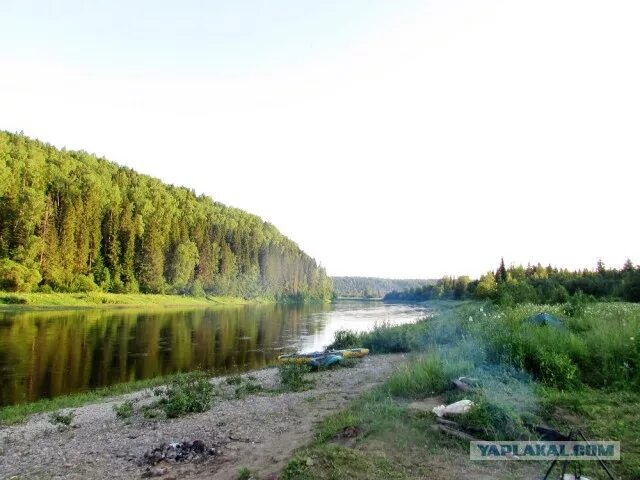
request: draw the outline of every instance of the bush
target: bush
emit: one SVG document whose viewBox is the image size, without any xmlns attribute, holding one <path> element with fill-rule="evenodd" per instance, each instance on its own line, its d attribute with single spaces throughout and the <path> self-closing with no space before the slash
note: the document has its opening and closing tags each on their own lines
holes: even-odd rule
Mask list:
<svg viewBox="0 0 640 480">
<path fill-rule="evenodd" d="M 113 409 L 117 417 L 122 419 L 126 419 L 130 418 L 133 414 L 134 410 L 133 405 L 133 401 L 128 400 L 123 403 L 119 405 L 113 405 Z"/>
<path fill-rule="evenodd" d="M 482 437 L 488 440 L 515 440 L 529 437 L 529 432 L 525 427 L 520 415 L 511 408 L 507 406 L 491 402 L 482 397 L 474 398 L 474 407 L 467 413 L 458 418 L 459 423 L 467 429 L 481 432 Z"/>
<path fill-rule="evenodd" d="M 88 276 L 86 275 L 77 275 L 73 280 L 69 288 L 69 291 L 74 293 L 91 292 L 99 290 L 99 287 L 95 284 L 93 279 L 93 275 Z"/>
<path fill-rule="evenodd" d="M 37 290 L 40 293 L 46 294 L 50 294 L 53 293 L 53 290 L 50 285 L 46 284 L 38 287 Z"/>
<path fill-rule="evenodd" d="M 161 397 L 148 408 L 145 409 L 145 416 L 150 417 L 155 416 L 154 410 L 162 410 L 168 418 L 175 418 L 190 413 L 194 413 L 203 412 L 209 409 L 213 396 L 213 387 L 204 373 L 198 373 L 181 374 L 176 376 L 166 388 L 160 388 L 155 390 L 155 395 Z"/>
<path fill-rule="evenodd" d="M 571 387 L 576 385 L 577 380 L 577 368 L 567 354 L 558 352 L 548 351 L 543 351 L 537 359 L 537 377 L 546 384 L 562 389 Z"/>
<path fill-rule="evenodd" d="M 40 272 L 34 268 L 30 268 L 8 259 L 2 259 L 0 262 L 0 290 L 20 292 L 30 292 L 42 279 Z"/>
<path fill-rule="evenodd" d="M 360 335 L 352 331 L 348 330 L 340 330 L 334 333 L 334 339 L 333 343 L 328 346 L 327 349 L 337 350 L 341 349 L 354 348 L 359 346 L 361 339 Z"/>
<path fill-rule="evenodd" d="M 23 305 L 28 303 L 26 299 L 21 297 L 15 296 L 3 296 L 5 297 L 0 297 L 0 303 L 2 304 L 6 304 Z"/>
<path fill-rule="evenodd" d="M 583 315 L 585 311 L 586 304 L 588 303 L 588 297 L 582 293 L 579 289 L 574 295 L 570 297 L 569 301 L 563 307 L 563 311 L 567 316 L 572 317 L 578 317 Z"/>
<path fill-rule="evenodd" d="M 64 427 L 69 427 L 71 424 L 75 415 L 75 411 L 71 410 L 65 414 L 63 411 L 58 411 L 54 412 L 49 415 L 49 420 L 52 424 Z"/>
<path fill-rule="evenodd" d="M 311 387 L 312 382 L 306 378 L 306 374 L 310 372 L 310 367 L 303 364 L 283 364 L 278 367 L 282 386 L 284 390 L 296 392 L 306 390 Z"/>
<path fill-rule="evenodd" d="M 242 376 L 238 375 L 233 375 L 226 378 L 226 383 L 229 385 L 240 385 L 242 382 L 243 381 Z"/>
</svg>

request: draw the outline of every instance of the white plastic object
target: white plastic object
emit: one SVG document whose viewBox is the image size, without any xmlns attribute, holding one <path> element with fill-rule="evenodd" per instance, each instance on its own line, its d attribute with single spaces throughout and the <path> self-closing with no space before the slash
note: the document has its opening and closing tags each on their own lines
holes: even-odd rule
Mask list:
<svg viewBox="0 0 640 480">
<path fill-rule="evenodd" d="M 441 405 L 433 408 L 431 411 L 439 417 L 443 417 L 445 415 L 457 415 L 464 414 L 470 411 L 474 404 L 471 400 L 465 399 L 456 402 L 449 405 Z"/>
</svg>

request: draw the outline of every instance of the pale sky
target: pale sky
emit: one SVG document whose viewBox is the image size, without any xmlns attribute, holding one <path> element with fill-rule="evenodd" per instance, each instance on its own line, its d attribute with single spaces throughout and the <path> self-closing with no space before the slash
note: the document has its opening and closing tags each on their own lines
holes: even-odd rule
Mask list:
<svg viewBox="0 0 640 480">
<path fill-rule="evenodd" d="M 428 278 L 465 274 L 475 276 L 496 267 L 502 255 L 507 263 L 548 263 L 571 268 L 594 267 L 599 257 L 608 265 L 621 265 L 627 257 L 640 263 L 637 177 L 640 154 L 640 4 L 637 0 L 447 0 L 227 1 L 112 1 L 108 2 L 3 0 L 0 4 L 0 129 L 18 131 L 61 147 L 86 150 L 171 183 L 188 186 L 219 201 L 254 213 L 271 222 L 325 266 L 330 274 Z"/>
</svg>

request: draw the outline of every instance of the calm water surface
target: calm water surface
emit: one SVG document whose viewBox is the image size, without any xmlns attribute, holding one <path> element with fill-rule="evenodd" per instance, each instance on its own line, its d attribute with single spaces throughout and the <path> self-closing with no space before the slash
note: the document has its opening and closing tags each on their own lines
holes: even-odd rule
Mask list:
<svg viewBox="0 0 640 480">
<path fill-rule="evenodd" d="M 333 305 L 284 306 L 280 305 L 241 306 L 191 309 L 145 309 L 31 312 L 0 312 L 0 406 L 82 391 L 127 381 L 148 378 L 197 369 L 206 369 L 218 374 L 259 368 L 273 363 L 284 352 L 319 350 L 331 342 L 336 331 L 342 329 L 366 331 L 381 323 L 401 324 L 415 321 L 432 312 L 429 306 L 387 305 L 376 302 L 339 302 Z"/>
</svg>

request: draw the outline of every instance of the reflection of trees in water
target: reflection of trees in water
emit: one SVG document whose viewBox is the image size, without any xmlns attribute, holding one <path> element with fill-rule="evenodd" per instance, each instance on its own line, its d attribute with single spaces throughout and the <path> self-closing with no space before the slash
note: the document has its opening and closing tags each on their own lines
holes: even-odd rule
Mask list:
<svg viewBox="0 0 640 480">
<path fill-rule="evenodd" d="M 244 370 L 262 367 L 273 361 L 282 348 L 298 338 L 302 332 L 314 334 L 324 326 L 309 319 L 311 314 L 331 308 L 323 305 L 266 305 L 211 309 L 146 311 L 132 310 L 0 313 L 0 405 L 52 396 L 138 379 L 149 378 L 197 368 L 213 370 L 217 373 L 233 370 Z"/>
</svg>

